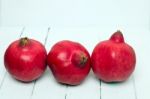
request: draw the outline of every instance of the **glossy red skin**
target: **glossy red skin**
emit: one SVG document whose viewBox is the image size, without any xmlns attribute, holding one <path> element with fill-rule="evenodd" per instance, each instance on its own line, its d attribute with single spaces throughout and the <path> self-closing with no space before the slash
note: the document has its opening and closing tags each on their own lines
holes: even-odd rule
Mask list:
<svg viewBox="0 0 150 99">
<path fill-rule="evenodd" d="M 6 69 L 15 79 L 25 82 L 29 82 L 37 79 L 42 75 L 46 68 L 46 58 L 47 54 L 45 49 L 43 45 L 39 42 L 32 39 L 30 39 L 28 44 L 24 46 L 20 46 L 19 40 L 15 41 L 14 42 L 10 44 L 5 53 L 4 58 L 4 62 Z"/>
<path fill-rule="evenodd" d="M 117 42 L 112 39 L 113 40 L 109 40 L 103 41 L 97 44 L 93 51 L 91 58 L 92 63 L 92 67 L 93 71 L 97 77 L 105 82 L 119 82 L 124 81 L 131 75 L 135 68 L 136 58 L 135 53 L 132 47 L 126 43 L 121 39 L 122 40 L 121 42 Z"/>
<path fill-rule="evenodd" d="M 66 40 L 58 42 L 54 45 L 48 55 L 47 62 L 56 80 L 61 83 L 72 85 L 77 85 L 79 84 L 85 79 L 89 72 L 91 67 L 90 64 L 90 56 L 88 52 L 81 44 L 74 42 Z M 80 54 L 80 52 L 84 53 L 87 58 L 88 58 L 86 63 L 82 66 L 78 65 L 78 57 L 74 57 L 77 56 L 74 54 L 79 52 Z M 76 62 L 74 61 L 77 60 Z"/>
</svg>

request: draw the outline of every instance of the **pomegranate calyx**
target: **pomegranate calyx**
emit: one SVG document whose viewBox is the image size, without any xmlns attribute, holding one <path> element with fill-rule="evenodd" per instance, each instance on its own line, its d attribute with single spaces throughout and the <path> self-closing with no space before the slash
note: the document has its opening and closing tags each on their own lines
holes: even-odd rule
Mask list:
<svg viewBox="0 0 150 99">
<path fill-rule="evenodd" d="M 26 37 L 24 37 L 20 39 L 20 45 L 23 46 L 27 45 L 29 43 L 29 39 Z"/>
<path fill-rule="evenodd" d="M 80 57 L 80 61 L 79 65 L 83 66 L 84 64 L 85 66 L 85 62 L 86 63 L 88 58 L 84 55 L 82 54 Z"/>
<path fill-rule="evenodd" d="M 118 43 L 123 43 L 124 42 L 124 38 L 122 32 L 119 30 L 117 30 L 110 38 L 110 40 L 114 41 Z"/>
<path fill-rule="evenodd" d="M 75 53 L 73 56 L 72 61 L 76 66 L 80 67 L 84 67 L 88 59 L 88 57 L 82 52 L 78 53 Z"/>
</svg>

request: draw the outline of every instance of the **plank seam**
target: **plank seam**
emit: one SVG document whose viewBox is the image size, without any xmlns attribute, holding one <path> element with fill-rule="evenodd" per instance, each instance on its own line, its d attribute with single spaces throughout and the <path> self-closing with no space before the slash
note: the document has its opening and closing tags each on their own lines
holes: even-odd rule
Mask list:
<svg viewBox="0 0 150 99">
<path fill-rule="evenodd" d="M 45 39 L 44 46 L 46 46 L 47 41 L 49 33 L 51 28 L 49 26 L 47 32 Z"/>
<path fill-rule="evenodd" d="M 67 99 L 67 92 L 65 95 L 65 99 Z"/>
<path fill-rule="evenodd" d="M 137 97 L 137 92 L 136 88 L 134 74 L 132 77 L 133 82 L 133 86 L 134 90 L 135 99 L 139 99 Z"/>
<path fill-rule="evenodd" d="M 100 79 L 100 99 L 102 99 L 101 90 L 102 92 L 102 88 L 101 84 L 102 86 L 102 81 Z"/>
<path fill-rule="evenodd" d="M 2 79 L 2 81 L 0 85 L 0 90 L 2 86 L 7 74 L 6 70 L 5 73 Z"/>
<path fill-rule="evenodd" d="M 37 81 L 36 79 L 33 83 L 33 87 L 31 92 L 30 99 L 32 99 L 33 94 L 35 89 L 36 81 Z"/>
<path fill-rule="evenodd" d="M 21 31 L 19 38 L 21 38 L 21 36 L 22 36 L 25 29 L 25 26 L 24 26 Z"/>
<path fill-rule="evenodd" d="M 66 87 L 65 99 L 67 99 L 67 92 L 68 94 L 67 90 L 69 87 L 67 84 Z"/>
<path fill-rule="evenodd" d="M 44 41 L 44 46 L 46 46 L 47 41 L 50 30 L 50 27 L 48 27 L 46 35 Z M 32 97 L 34 93 L 35 88 L 37 80 L 36 79 L 33 83 L 33 87 L 31 92 L 30 99 L 32 99 Z"/>
</svg>

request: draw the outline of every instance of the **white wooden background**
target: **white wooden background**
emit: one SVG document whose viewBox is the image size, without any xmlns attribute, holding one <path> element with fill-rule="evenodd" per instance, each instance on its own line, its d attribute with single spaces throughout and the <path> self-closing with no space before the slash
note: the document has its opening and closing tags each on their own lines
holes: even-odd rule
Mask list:
<svg viewBox="0 0 150 99">
<path fill-rule="evenodd" d="M 150 87 L 150 62 L 149 64 L 150 46 L 149 44 L 150 40 L 150 0 L 0 0 L 0 99 L 150 99 L 150 95 L 149 91 Z M 91 54 L 92 51 L 95 45 L 100 41 L 108 39 L 117 29 L 121 29 L 124 35 L 126 42 L 132 45 L 136 52 L 137 60 L 136 68 L 133 74 L 126 82 L 109 84 L 99 81 L 101 80 L 96 79 L 92 72 L 88 76 L 86 80 L 81 85 L 77 86 L 68 86 L 62 85 L 56 82 L 50 70 L 48 68 L 44 75 L 40 79 L 35 82 L 29 83 L 22 83 L 15 80 L 7 73 L 4 67 L 3 60 L 3 56 L 6 49 L 9 44 L 13 41 L 20 38 L 26 36 L 38 40 L 43 43 L 48 51 L 49 51 L 53 44 L 60 40 L 67 39 L 79 42 L 85 46 Z"/>
<path fill-rule="evenodd" d="M 111 28 L 89 27 L 82 28 L 60 27 L 5 27 L 0 27 L 0 99 L 150 99 L 149 89 L 150 89 L 150 61 L 149 63 L 150 48 L 149 44 L 150 40 L 150 30 L 147 28 L 123 28 L 121 29 L 125 37 L 125 41 L 132 45 L 136 52 L 137 62 L 135 71 L 131 77 L 126 81 L 122 83 L 118 83 L 108 84 L 101 81 L 95 78 L 95 77 L 91 71 L 87 78 L 81 85 L 75 86 L 70 86 L 62 85 L 56 82 L 50 70 L 48 68 L 43 76 L 39 80 L 29 83 L 22 83 L 12 78 L 6 71 L 4 67 L 3 60 L 3 56 L 6 49 L 11 42 L 15 40 L 25 36 L 38 40 L 45 45 L 48 52 L 54 43 L 60 40 L 67 39 L 79 42 L 85 46 L 91 54 L 94 47 L 98 42 L 109 38 L 112 33 L 116 31 L 116 28 Z"/>
</svg>

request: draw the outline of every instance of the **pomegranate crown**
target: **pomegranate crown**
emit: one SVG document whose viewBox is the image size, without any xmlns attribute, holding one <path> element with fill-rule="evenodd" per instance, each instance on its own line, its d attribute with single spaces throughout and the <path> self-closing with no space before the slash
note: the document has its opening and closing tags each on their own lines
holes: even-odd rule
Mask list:
<svg viewBox="0 0 150 99">
<path fill-rule="evenodd" d="M 20 44 L 21 46 L 25 46 L 29 43 L 29 39 L 26 37 L 24 37 L 20 39 Z"/>
<path fill-rule="evenodd" d="M 120 43 L 124 42 L 124 38 L 122 32 L 119 30 L 117 30 L 110 38 L 110 40 L 114 41 L 118 43 Z"/>
</svg>

